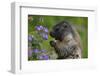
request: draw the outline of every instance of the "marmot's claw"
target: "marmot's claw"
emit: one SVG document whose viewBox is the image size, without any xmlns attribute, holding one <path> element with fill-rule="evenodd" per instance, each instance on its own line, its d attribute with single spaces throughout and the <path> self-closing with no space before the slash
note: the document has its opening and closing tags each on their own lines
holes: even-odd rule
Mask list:
<svg viewBox="0 0 100 76">
<path fill-rule="evenodd" d="M 50 45 L 53 47 L 57 44 L 53 41 L 50 41 Z"/>
</svg>

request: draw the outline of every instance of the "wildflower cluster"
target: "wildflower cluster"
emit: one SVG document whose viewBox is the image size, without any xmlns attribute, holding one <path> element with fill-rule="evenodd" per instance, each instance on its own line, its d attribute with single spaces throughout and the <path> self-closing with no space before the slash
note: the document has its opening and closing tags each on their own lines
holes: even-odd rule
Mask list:
<svg viewBox="0 0 100 76">
<path fill-rule="evenodd" d="M 43 25 L 39 25 L 35 27 L 36 30 L 41 37 L 45 40 L 49 39 L 48 38 L 48 29 L 47 28 L 42 26 Z"/>
<path fill-rule="evenodd" d="M 33 57 L 33 59 L 40 60 L 48 60 L 49 59 L 49 55 L 47 53 L 46 55 L 46 50 L 32 49 L 34 50 L 28 50 L 28 57 Z"/>
<path fill-rule="evenodd" d="M 34 36 L 30 35 L 28 37 L 28 46 L 29 44 L 28 49 L 28 57 L 32 59 L 33 60 L 48 60 L 49 59 L 49 55 L 47 54 L 47 50 L 39 48 L 40 44 L 39 46 L 38 38 L 37 41 Z M 45 39 L 45 38 L 44 37 L 44 39 Z"/>
</svg>

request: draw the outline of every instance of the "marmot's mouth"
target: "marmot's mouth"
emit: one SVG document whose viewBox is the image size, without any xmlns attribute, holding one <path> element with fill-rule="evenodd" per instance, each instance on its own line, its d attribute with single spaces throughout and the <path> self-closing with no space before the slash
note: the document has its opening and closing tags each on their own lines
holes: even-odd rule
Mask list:
<svg viewBox="0 0 100 76">
<path fill-rule="evenodd" d="M 60 40 L 57 38 L 55 38 L 55 40 Z"/>
<path fill-rule="evenodd" d="M 63 35 L 59 35 L 58 37 L 55 37 L 55 40 L 63 41 Z"/>
<path fill-rule="evenodd" d="M 50 32 L 50 36 L 54 38 L 56 39 L 54 40 L 58 40 L 62 41 L 64 37 L 62 34 L 58 33 L 59 34 L 52 32 Z"/>
</svg>

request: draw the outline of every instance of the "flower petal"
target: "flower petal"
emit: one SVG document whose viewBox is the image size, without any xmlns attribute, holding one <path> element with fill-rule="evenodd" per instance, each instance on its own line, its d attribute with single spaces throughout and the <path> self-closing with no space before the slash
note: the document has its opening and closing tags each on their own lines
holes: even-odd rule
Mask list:
<svg viewBox="0 0 100 76">
<path fill-rule="evenodd" d="M 34 54 L 35 53 L 39 53 L 39 50 L 37 49 L 33 49 Z"/>
<path fill-rule="evenodd" d="M 31 35 L 28 36 L 28 41 L 32 41 L 32 39 L 33 39 Z"/>
</svg>

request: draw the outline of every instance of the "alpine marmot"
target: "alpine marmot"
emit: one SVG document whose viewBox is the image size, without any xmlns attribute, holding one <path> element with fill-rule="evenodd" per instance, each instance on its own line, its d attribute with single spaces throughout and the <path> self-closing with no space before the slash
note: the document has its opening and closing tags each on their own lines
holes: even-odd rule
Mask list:
<svg viewBox="0 0 100 76">
<path fill-rule="evenodd" d="M 82 49 L 80 37 L 78 33 L 74 27 L 75 26 L 73 26 L 69 23 L 67 21 L 63 21 L 55 25 L 52 29 L 50 33 L 50 36 L 54 38 L 54 40 L 50 41 L 50 45 L 54 48 L 56 53 L 57 53 L 58 57 L 57 59 L 77 59 L 82 57 Z"/>
</svg>

